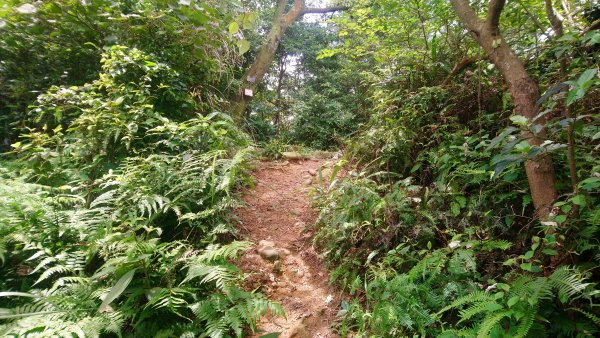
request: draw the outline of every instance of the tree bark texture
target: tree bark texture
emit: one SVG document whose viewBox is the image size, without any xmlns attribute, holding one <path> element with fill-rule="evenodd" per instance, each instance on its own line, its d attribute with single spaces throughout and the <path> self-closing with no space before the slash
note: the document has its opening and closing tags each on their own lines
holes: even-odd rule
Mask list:
<svg viewBox="0 0 600 338">
<path fill-rule="evenodd" d="M 483 48 L 490 60 L 498 69 L 509 86 L 509 90 L 514 100 L 516 113 L 525 117 L 532 123 L 538 114 L 538 109 L 536 102 L 540 96 L 538 85 L 528 74 L 523 64 L 504 39 L 499 30 L 499 19 L 505 4 L 505 0 L 490 0 L 486 21 L 481 20 L 466 0 L 451 0 L 452 5 L 461 22 L 465 25 L 479 45 Z M 546 153 L 526 161 L 525 166 L 533 202 L 539 217 L 546 218 L 550 212 L 554 201 L 558 196 L 555 185 L 555 174 L 552 159 Z M 528 132 L 524 135 L 532 146 L 537 146 L 542 143 L 545 135 L 545 128 L 541 132 L 534 134 Z M 545 126 L 545 118 L 538 118 L 535 122 Z"/>
</svg>

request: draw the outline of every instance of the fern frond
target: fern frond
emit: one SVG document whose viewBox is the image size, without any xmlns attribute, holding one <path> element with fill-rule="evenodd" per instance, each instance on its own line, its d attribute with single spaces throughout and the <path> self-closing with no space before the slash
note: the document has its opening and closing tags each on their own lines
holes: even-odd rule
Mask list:
<svg viewBox="0 0 600 338">
<path fill-rule="evenodd" d="M 487 315 L 481 323 L 477 335 L 478 338 L 488 338 L 490 332 L 494 327 L 496 325 L 507 315 L 503 310 L 502 312 L 492 312 Z"/>
<path fill-rule="evenodd" d="M 514 336 L 516 338 L 522 338 L 526 337 L 530 330 L 533 324 L 536 315 L 538 311 L 537 312 L 537 307 L 536 305 L 535 309 L 531 309 L 525 313 L 523 317 L 521 318 L 517 327 L 517 329 Z"/>
<path fill-rule="evenodd" d="M 494 296 L 484 291 L 479 291 L 479 290 L 470 293 L 457 299 L 447 306 L 441 309 L 436 315 L 438 316 L 444 312 L 454 308 L 458 308 L 465 304 L 474 303 L 493 301 L 494 300 Z"/>
<path fill-rule="evenodd" d="M 494 250 L 496 249 L 505 251 L 506 250 L 507 250 L 513 246 L 513 243 L 510 242 L 506 240 L 485 240 L 482 245 L 483 250 Z"/>
<path fill-rule="evenodd" d="M 6 320 L 22 318 L 26 317 L 47 315 L 63 312 L 59 310 L 58 311 L 48 304 L 42 301 L 37 302 L 33 302 L 22 305 L 12 308 L 8 308 L 0 309 L 0 320 Z"/>
<path fill-rule="evenodd" d="M 551 285 L 561 294 L 568 296 L 569 299 L 580 293 L 586 289 L 590 284 L 583 282 L 583 278 L 576 269 L 565 266 L 561 266 L 554 271 L 548 278 Z"/>
<path fill-rule="evenodd" d="M 50 268 L 44 271 L 41 275 L 36 281 L 33 285 L 36 285 L 43 281 L 47 280 L 47 279 L 56 274 L 62 274 L 73 273 L 73 269 L 63 265 L 58 265 Z"/>
<path fill-rule="evenodd" d="M 414 267 L 409 270 L 408 275 L 412 281 L 418 278 L 427 279 L 425 277 L 432 278 L 440 274 L 447 260 L 447 258 L 445 250 L 440 249 L 430 253 L 430 254 L 420 260 Z"/>
<path fill-rule="evenodd" d="M 481 314 L 485 314 L 488 312 L 488 308 L 492 306 L 498 306 L 500 305 L 493 300 L 478 302 L 472 305 L 466 309 L 460 311 L 461 320 L 457 323 L 461 323 L 477 315 Z"/>
<path fill-rule="evenodd" d="M 236 271 L 232 266 L 212 265 L 207 265 L 200 262 L 195 262 L 188 266 L 188 272 L 186 278 L 179 284 L 182 285 L 191 280 L 202 276 L 200 283 L 203 284 L 215 281 L 217 287 L 222 290 L 232 281 L 236 279 Z"/>
<path fill-rule="evenodd" d="M 235 241 L 231 243 L 226 245 L 221 245 L 215 244 L 207 246 L 203 253 L 198 257 L 200 261 L 203 261 L 208 263 L 213 262 L 217 260 L 221 260 L 234 259 L 238 257 L 240 251 L 246 251 L 252 246 L 252 242 L 242 241 Z"/>
<path fill-rule="evenodd" d="M 600 317 L 597 316 L 587 311 L 583 310 L 579 308 L 571 308 L 568 310 L 572 310 L 578 312 L 582 314 L 589 319 L 595 324 L 600 327 Z"/>
</svg>

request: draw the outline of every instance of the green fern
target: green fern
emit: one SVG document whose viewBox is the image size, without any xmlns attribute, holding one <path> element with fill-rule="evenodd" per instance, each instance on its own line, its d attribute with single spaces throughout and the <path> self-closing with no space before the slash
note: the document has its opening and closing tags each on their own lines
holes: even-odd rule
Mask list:
<svg viewBox="0 0 600 338">
<path fill-rule="evenodd" d="M 506 313 L 502 312 L 491 312 L 484 318 L 479 327 L 477 334 L 477 338 L 485 338 L 489 337 L 490 332 L 502 319 L 506 317 Z"/>
</svg>

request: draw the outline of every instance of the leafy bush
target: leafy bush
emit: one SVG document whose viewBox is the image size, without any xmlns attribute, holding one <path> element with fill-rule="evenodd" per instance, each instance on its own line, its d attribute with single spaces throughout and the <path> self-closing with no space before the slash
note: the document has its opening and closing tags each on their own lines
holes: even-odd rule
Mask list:
<svg viewBox="0 0 600 338">
<path fill-rule="evenodd" d="M 600 331 L 597 307 L 597 256 L 598 222 L 597 165 L 593 159 L 597 152 L 593 145 L 599 119 L 594 115 L 582 115 L 584 123 L 557 116 L 549 121 L 547 140 L 538 146 L 530 146 L 522 135 L 536 131 L 539 126 L 523 121 L 518 116 L 504 117 L 498 102 L 503 96 L 482 85 L 482 90 L 490 99 L 481 103 L 481 115 L 461 110 L 478 105 L 455 93 L 466 88 L 431 86 L 412 91 L 383 87 L 375 81 L 373 99 L 374 112 L 366 128 L 346 143 L 345 159 L 337 165 L 345 167 L 346 174 L 317 190 L 315 202 L 321 211 L 316 224 L 314 241 L 332 268 L 331 279 L 351 295 L 351 301 L 342 304 L 339 329 L 342 335 L 393 337 L 397 336 L 488 337 L 595 336 Z M 564 194 L 556 201 L 552 215 L 543 221 L 535 217 L 523 163 L 540 153 L 555 160 L 560 191 Z M 566 129 L 572 122 L 576 128 L 578 185 L 574 192 L 569 184 Z M 548 114 L 561 100 L 560 96 L 546 104 Z M 574 74 L 575 82 L 584 76 L 584 69 Z M 586 89 L 594 96 L 594 84 L 588 83 Z M 578 109 L 586 109 L 583 101 Z"/>
<path fill-rule="evenodd" d="M 31 112 L 30 130 L 14 147 L 19 159 L 11 170 L 1 169 L 0 242 L 2 305 L 0 332 L 4 335 L 24 336 L 37 333 L 47 336 L 59 335 L 95 336 L 111 334 L 122 336 L 165 336 L 199 334 L 206 337 L 243 336 L 246 328 L 255 329 L 258 318 L 268 312 L 282 315 L 283 309 L 259 294 L 241 289 L 242 276 L 231 262 L 250 246 L 247 242 L 232 241 L 236 233 L 229 223 L 228 213 L 237 203 L 234 190 L 247 180 L 245 165 L 249 153 L 247 138 L 225 114 L 216 113 L 200 116 L 195 113 L 197 106 L 180 82 L 178 72 L 137 49 L 113 45 L 103 56 L 99 79 L 81 86 L 54 87 L 39 97 Z"/>
<path fill-rule="evenodd" d="M 77 0 L 63 0 L 48 2 L 38 2 L 11 0 L 0 5 L 0 53 L 2 60 L 0 67 L 0 137 L 4 150 L 18 136 L 22 128 L 27 127 L 25 112 L 38 95 L 45 92 L 52 86 L 81 86 L 94 80 L 100 70 L 100 60 L 105 47 L 123 45 L 136 48 L 146 54 L 154 54 L 156 63 L 166 63 L 179 74 L 177 86 L 183 86 L 197 98 L 195 104 L 202 110 L 219 109 L 223 99 L 237 89 L 229 84 L 235 75 L 236 48 L 232 48 L 230 35 L 218 25 L 227 25 L 240 9 L 225 2 L 212 0 L 191 2 L 108 0 L 83 1 Z"/>
</svg>

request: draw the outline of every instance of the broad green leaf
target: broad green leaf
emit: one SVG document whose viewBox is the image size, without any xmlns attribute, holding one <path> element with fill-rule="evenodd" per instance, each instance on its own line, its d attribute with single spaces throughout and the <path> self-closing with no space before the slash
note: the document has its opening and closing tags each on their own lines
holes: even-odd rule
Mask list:
<svg viewBox="0 0 600 338">
<path fill-rule="evenodd" d="M 511 258 L 507 260 L 502 263 L 504 266 L 508 266 L 513 265 L 516 261 L 516 259 L 512 258 Z"/>
<path fill-rule="evenodd" d="M 508 300 L 507 304 L 509 308 L 515 305 L 520 299 L 520 297 L 518 296 L 514 296 L 512 297 Z"/>
<path fill-rule="evenodd" d="M 499 143 L 503 141 L 508 135 L 517 130 L 517 128 L 511 126 L 506 128 L 500 134 L 490 141 L 490 143 L 487 148 L 488 150 L 494 147 Z"/>
<path fill-rule="evenodd" d="M 532 263 L 528 262 L 520 264 L 521 269 L 528 271 L 530 271 L 532 267 Z"/>
<path fill-rule="evenodd" d="M 241 55 L 242 55 L 249 51 L 250 47 L 250 43 L 247 40 L 243 39 L 244 40 L 239 40 L 237 44 L 238 46 L 240 56 Z"/>
<path fill-rule="evenodd" d="M 457 217 L 460 213 L 460 205 L 458 203 L 454 202 L 452 202 L 451 205 L 451 209 L 453 216 Z"/>
<path fill-rule="evenodd" d="M 582 98 L 585 94 L 585 90 L 582 88 L 578 87 L 574 87 L 573 89 L 568 92 L 567 97 L 567 104 L 570 105 L 576 101 Z"/>
<path fill-rule="evenodd" d="M 591 191 L 600 187 L 600 178 L 595 177 L 591 177 L 581 181 L 579 184 L 579 187 L 584 190 Z"/>
<path fill-rule="evenodd" d="M 239 31 L 239 24 L 236 22 L 231 22 L 228 28 L 229 32 L 229 34 L 233 35 L 238 33 Z"/>
<path fill-rule="evenodd" d="M 525 140 L 523 140 L 516 145 L 514 149 L 520 152 L 527 153 L 531 150 L 531 145 Z"/>
<path fill-rule="evenodd" d="M 498 310 L 503 309 L 503 306 L 495 302 L 491 303 L 486 306 L 486 310 L 490 312 L 493 312 Z"/>
<path fill-rule="evenodd" d="M 510 117 L 510 119 L 514 124 L 522 126 L 527 126 L 528 124 L 528 120 L 525 116 L 519 115 L 514 115 Z"/>
<path fill-rule="evenodd" d="M 533 265 L 529 271 L 533 273 L 537 273 L 542 271 L 540 267 L 541 266 Z"/>
<path fill-rule="evenodd" d="M 588 69 L 582 73 L 577 82 L 578 83 L 580 87 L 584 87 L 588 81 L 593 80 L 591 79 L 595 78 L 597 70 L 594 68 L 590 69 Z"/>
<path fill-rule="evenodd" d="M 242 23 L 244 29 L 253 29 L 256 27 L 257 21 L 257 16 L 255 13 L 249 12 L 251 13 L 247 13 L 243 14 Z"/>
<path fill-rule="evenodd" d="M 585 206 L 586 204 L 586 200 L 584 195 L 580 194 L 571 198 L 571 201 L 575 204 L 581 206 Z"/>
<path fill-rule="evenodd" d="M 27 293 L 19 292 L 0 292 L 0 297 L 12 297 L 10 296 L 26 297 L 37 298 L 38 296 Z"/>
<path fill-rule="evenodd" d="M 505 291 L 508 292 L 510 291 L 510 285 L 503 283 L 497 283 L 497 288 Z"/>
<path fill-rule="evenodd" d="M 133 278 L 135 274 L 136 269 L 132 269 L 123 275 L 112 288 L 105 298 L 102 303 L 98 309 L 99 312 L 105 311 L 109 304 L 121 295 L 125 290 Z"/>
<path fill-rule="evenodd" d="M 566 221 L 567 217 L 567 215 L 558 215 L 555 217 L 555 221 L 560 224 L 564 223 Z"/>
</svg>

